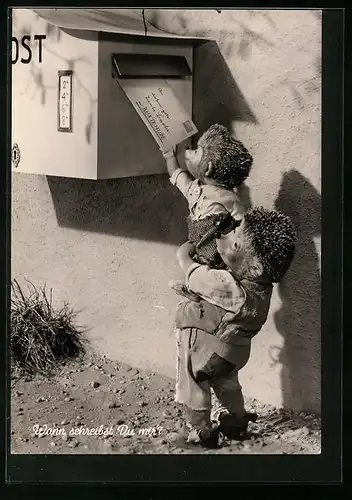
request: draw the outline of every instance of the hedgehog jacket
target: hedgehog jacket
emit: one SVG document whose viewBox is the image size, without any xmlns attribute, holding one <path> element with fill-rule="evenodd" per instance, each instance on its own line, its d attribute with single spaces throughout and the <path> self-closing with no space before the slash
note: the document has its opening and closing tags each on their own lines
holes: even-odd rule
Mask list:
<svg viewBox="0 0 352 500">
<path fill-rule="evenodd" d="M 206 265 L 193 264 L 186 274 L 186 283 L 189 289 L 200 296 L 201 300 L 197 302 L 186 299 L 180 302 L 177 308 L 175 323 L 177 339 L 177 375 L 175 400 L 193 410 L 211 410 L 211 398 L 210 387 L 212 387 L 220 403 L 232 413 L 244 414 L 244 406 L 241 388 L 238 382 L 238 371 L 247 363 L 250 353 L 251 340 L 260 330 L 267 318 L 272 292 L 272 284 L 237 279 L 230 271 L 211 269 Z"/>
<path fill-rule="evenodd" d="M 234 218 L 241 219 L 243 218 L 245 211 L 242 205 L 238 194 L 236 191 L 213 185 L 204 184 L 197 179 L 194 179 L 188 172 L 177 168 L 170 178 L 170 182 L 179 189 L 188 202 L 190 214 L 187 219 L 189 240 L 197 244 L 203 235 L 213 224 L 214 219 L 219 213 L 230 212 Z M 217 251 L 215 239 L 202 247 L 197 254 L 198 262 L 204 264 L 208 264 L 214 268 L 224 268 L 225 266 L 220 256 Z"/>
</svg>

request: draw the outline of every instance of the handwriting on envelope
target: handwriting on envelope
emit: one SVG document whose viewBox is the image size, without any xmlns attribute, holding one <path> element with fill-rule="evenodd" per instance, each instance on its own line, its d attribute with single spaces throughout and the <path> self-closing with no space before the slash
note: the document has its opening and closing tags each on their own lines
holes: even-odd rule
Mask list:
<svg viewBox="0 0 352 500">
<path fill-rule="evenodd" d="M 132 104 L 160 147 L 161 151 L 165 152 L 198 132 L 197 128 L 173 92 L 166 80 L 158 79 L 120 79 L 119 83 Z"/>
</svg>

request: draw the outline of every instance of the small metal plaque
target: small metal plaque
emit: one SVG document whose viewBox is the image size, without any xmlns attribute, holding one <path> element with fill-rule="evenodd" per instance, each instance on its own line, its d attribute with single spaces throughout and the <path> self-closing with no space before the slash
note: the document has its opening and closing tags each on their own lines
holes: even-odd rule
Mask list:
<svg viewBox="0 0 352 500">
<path fill-rule="evenodd" d="M 73 72 L 70 70 L 58 71 L 58 131 L 65 132 L 72 132 L 72 84 Z"/>
<path fill-rule="evenodd" d="M 17 168 L 21 158 L 19 146 L 16 142 L 13 146 L 11 154 L 11 158 L 13 163 L 14 168 Z"/>
</svg>

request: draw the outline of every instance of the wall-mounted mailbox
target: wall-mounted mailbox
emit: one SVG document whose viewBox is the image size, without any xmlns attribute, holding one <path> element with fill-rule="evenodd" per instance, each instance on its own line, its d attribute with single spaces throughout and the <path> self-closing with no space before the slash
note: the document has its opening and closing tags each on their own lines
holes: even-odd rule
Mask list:
<svg viewBox="0 0 352 500">
<path fill-rule="evenodd" d="M 111 9 L 46 9 L 42 11 L 25 9 L 13 9 L 12 56 L 12 171 L 37 174 L 92 179 L 102 179 L 166 173 L 165 163 L 152 129 L 136 110 L 136 103 L 132 101 L 136 87 L 145 81 L 145 98 L 153 108 L 148 91 L 158 100 L 153 88 L 167 88 L 179 104 L 183 116 L 191 118 L 183 123 L 187 136 L 182 145 L 188 145 L 191 137 L 196 131 L 192 122 L 192 93 L 193 43 L 191 39 L 165 34 L 151 27 L 145 37 L 143 19 L 134 12 L 130 18 L 118 10 L 121 22 L 115 16 L 113 24 Z M 95 11 L 99 11 L 99 19 L 95 18 Z M 103 10 L 109 11 L 102 17 Z"/>
</svg>

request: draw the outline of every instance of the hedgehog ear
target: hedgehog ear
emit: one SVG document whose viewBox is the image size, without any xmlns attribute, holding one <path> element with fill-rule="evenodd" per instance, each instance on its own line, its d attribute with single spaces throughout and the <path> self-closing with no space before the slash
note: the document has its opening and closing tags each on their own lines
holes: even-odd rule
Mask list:
<svg viewBox="0 0 352 500">
<path fill-rule="evenodd" d="M 209 161 L 206 169 L 204 174 L 206 178 L 207 177 L 211 177 L 212 172 L 213 174 L 214 168 L 211 161 Z"/>
<path fill-rule="evenodd" d="M 264 268 L 262 264 L 259 260 L 258 258 L 253 257 L 249 259 L 247 271 L 248 275 L 249 276 L 253 278 L 257 278 L 263 274 L 264 270 Z"/>
<path fill-rule="evenodd" d="M 239 243 L 236 241 L 232 243 L 232 250 L 234 251 L 238 251 L 240 247 Z"/>
</svg>

